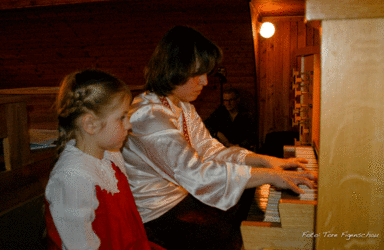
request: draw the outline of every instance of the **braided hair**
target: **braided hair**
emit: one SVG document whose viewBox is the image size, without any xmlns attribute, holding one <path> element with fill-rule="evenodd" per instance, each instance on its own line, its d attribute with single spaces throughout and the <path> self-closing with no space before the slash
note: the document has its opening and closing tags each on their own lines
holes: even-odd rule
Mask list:
<svg viewBox="0 0 384 250">
<path fill-rule="evenodd" d="M 84 114 L 92 112 L 97 116 L 101 118 L 105 116 L 113 107 L 115 97 L 120 97 L 119 104 L 127 96 L 132 99 L 131 93 L 126 84 L 122 81 L 114 76 L 102 71 L 94 69 L 87 69 L 82 71 L 72 73 L 66 76 L 61 83 L 60 90 L 56 102 L 56 106 L 59 123 L 58 155 L 62 152 L 67 142 L 72 139 L 75 139 L 75 133 L 78 129 L 78 118 Z"/>
</svg>

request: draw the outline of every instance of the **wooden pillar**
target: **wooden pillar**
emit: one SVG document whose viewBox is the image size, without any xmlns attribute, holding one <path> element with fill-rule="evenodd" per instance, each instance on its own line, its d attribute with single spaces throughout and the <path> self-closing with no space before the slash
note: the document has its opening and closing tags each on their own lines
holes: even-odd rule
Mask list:
<svg viewBox="0 0 384 250">
<path fill-rule="evenodd" d="M 361 1 L 347 0 L 343 1 L 325 0 L 307 0 L 306 8 L 306 16 L 308 20 L 322 20 L 321 51 L 321 90 L 319 177 L 318 202 L 316 224 L 316 249 L 384 249 L 383 235 L 384 231 L 384 188 L 384 35 L 384 2 L 372 0 Z"/>
<path fill-rule="evenodd" d="M 3 140 L 4 154 L 4 159 L 6 170 L 17 169 L 29 164 L 30 156 L 28 127 L 26 101 L 24 97 L 20 96 L 12 96 L 2 95 L 0 102 L 0 122 L 2 122 L 0 135 Z"/>
</svg>

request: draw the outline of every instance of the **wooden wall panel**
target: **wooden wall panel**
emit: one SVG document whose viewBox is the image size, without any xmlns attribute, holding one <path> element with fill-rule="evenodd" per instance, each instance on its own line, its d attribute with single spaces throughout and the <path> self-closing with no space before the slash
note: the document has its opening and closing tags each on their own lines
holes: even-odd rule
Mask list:
<svg viewBox="0 0 384 250">
<path fill-rule="evenodd" d="M 252 1 L 251 0 L 249 4 L 251 20 L 252 34 L 254 50 L 255 65 L 254 65 L 256 73 L 256 83 L 260 82 L 260 74 L 259 47 L 259 36 L 258 32 L 260 28 L 260 24 L 259 19 L 260 15 L 258 11 Z M 260 101 L 259 94 L 260 96 L 260 85 L 261 84 L 256 84 L 256 88 L 255 99 L 256 103 L 255 105 L 257 116 L 256 114 L 254 123 L 255 122 L 257 128 L 255 128 L 256 131 L 258 135 L 263 134 L 263 131 L 261 131 L 262 127 L 257 124 L 261 124 L 260 123 L 260 115 L 259 111 L 262 109 L 260 108 L 263 104 Z M 261 144 L 260 141 L 259 144 Z"/>
<path fill-rule="evenodd" d="M 108 1 L 104 2 L 7 10 L 0 11 L 0 66 L 0 88 L 43 87 L 58 86 L 62 78 L 67 74 L 75 70 L 89 67 L 102 69 L 115 74 L 130 85 L 144 85 L 143 71 L 156 45 L 167 30 L 176 25 L 187 25 L 197 29 L 220 46 L 224 53 L 224 60 L 222 66 L 226 68 L 228 82 L 253 95 L 251 107 L 255 110 L 255 62 L 249 6 L 247 1 L 235 5 L 227 1 L 217 4 L 211 3 L 176 5 L 153 6 L 136 1 Z M 208 105 L 200 99 L 194 103 L 204 119 L 220 104 L 216 100 Z M 219 92 L 213 94 L 221 96 Z"/>
<path fill-rule="evenodd" d="M 291 26 L 289 22 L 285 22 L 281 24 L 282 28 L 282 45 L 281 43 L 282 49 L 282 83 L 281 94 L 282 100 L 290 100 L 291 86 L 290 84 L 285 84 L 291 82 L 292 72 L 292 66 L 290 50 L 290 44 L 285 41 L 290 41 L 290 35 L 291 37 L 290 30 Z M 282 110 L 281 123 L 285 131 L 289 130 L 291 129 L 290 114 L 291 114 L 290 107 L 290 102 L 286 103 L 282 103 Z"/>
<path fill-rule="evenodd" d="M 28 120 L 29 128 L 38 129 L 49 129 L 53 130 L 58 128 L 58 121 L 55 108 L 55 104 L 56 94 L 43 94 L 39 95 L 28 95 L 27 107 L 28 115 Z"/>
<path fill-rule="evenodd" d="M 291 89 L 292 71 L 297 70 L 301 62 L 296 56 L 296 51 L 300 48 L 304 49 L 311 46 L 320 44 L 319 40 L 320 38 L 319 31 L 303 21 L 298 21 L 281 18 L 276 17 L 272 20 L 275 20 L 274 24 L 276 29 L 275 35 L 268 39 L 259 37 L 258 42 L 259 57 L 257 61 L 259 73 L 258 78 L 258 94 L 259 132 L 259 142 L 264 142 L 266 134 L 273 132 L 288 131 L 297 130 L 298 128 L 292 127 L 291 123 L 293 103 L 293 93 Z"/>
</svg>

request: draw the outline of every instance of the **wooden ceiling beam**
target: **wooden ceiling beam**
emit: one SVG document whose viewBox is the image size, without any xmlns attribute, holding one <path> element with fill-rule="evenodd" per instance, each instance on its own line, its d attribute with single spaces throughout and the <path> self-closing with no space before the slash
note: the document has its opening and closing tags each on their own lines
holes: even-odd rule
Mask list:
<svg viewBox="0 0 384 250">
<path fill-rule="evenodd" d="M 272 23 L 282 21 L 288 21 L 295 22 L 304 21 L 304 16 L 262 16 L 261 18 L 261 22 L 270 22 Z"/>
</svg>

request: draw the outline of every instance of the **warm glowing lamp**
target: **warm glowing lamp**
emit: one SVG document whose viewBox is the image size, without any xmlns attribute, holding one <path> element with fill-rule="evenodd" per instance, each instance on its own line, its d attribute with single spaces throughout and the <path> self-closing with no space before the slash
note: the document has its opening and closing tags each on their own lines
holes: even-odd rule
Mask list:
<svg viewBox="0 0 384 250">
<path fill-rule="evenodd" d="M 261 27 L 260 31 L 260 35 L 265 38 L 270 38 L 275 32 L 275 28 L 273 24 L 269 22 L 264 22 Z"/>
</svg>

